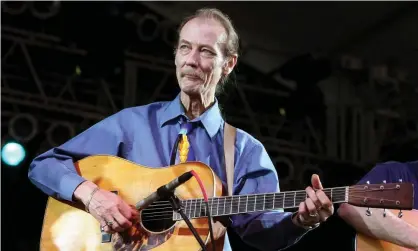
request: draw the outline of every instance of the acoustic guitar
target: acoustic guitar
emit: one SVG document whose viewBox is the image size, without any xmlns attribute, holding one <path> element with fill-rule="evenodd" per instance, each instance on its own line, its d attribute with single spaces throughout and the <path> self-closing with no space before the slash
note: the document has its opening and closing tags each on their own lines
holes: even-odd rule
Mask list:
<svg viewBox="0 0 418 251">
<path fill-rule="evenodd" d="M 217 219 L 222 216 L 291 208 L 297 208 L 300 203 L 305 200 L 307 194 L 304 190 L 287 192 L 225 196 L 226 192 L 221 181 L 215 174 L 210 167 L 200 162 L 189 162 L 163 168 L 153 168 L 142 166 L 118 157 L 105 155 L 94 155 L 80 160 L 75 163 L 77 172 L 83 177 L 95 183 L 101 188 L 118 194 L 123 200 L 132 205 L 138 205 L 148 196 L 164 185 L 192 169 L 200 178 L 209 198 L 210 213 L 213 217 L 213 235 L 215 243 L 210 242 L 208 216 L 200 187 L 197 179 L 192 178 L 175 189 L 175 194 L 182 204 L 183 211 L 209 249 L 214 244 L 217 250 L 222 250 L 224 237 L 226 229 Z M 85 251 L 126 250 L 178 251 L 201 250 L 200 245 L 178 212 L 173 210 L 170 203 L 166 200 L 158 200 L 144 208 L 137 208 L 140 212 L 139 221 L 131 228 L 125 232 L 121 233 L 108 234 L 102 231 L 99 223 L 95 218 L 85 211 L 82 205 L 49 197 L 46 207 L 40 243 L 40 251 Z M 347 202 L 353 205 L 364 207 L 374 207 L 410 210 L 413 204 L 413 191 L 412 184 L 404 183 L 394 183 L 390 184 L 372 184 L 365 186 L 360 185 L 330 188 L 323 189 L 333 203 Z"/>
<path fill-rule="evenodd" d="M 380 240 L 358 233 L 356 236 L 356 251 L 415 251 L 415 250 L 404 247 L 388 242 Z M 411 211 L 403 211 L 401 219 L 414 226 L 418 227 L 418 210 L 413 210 Z M 398 213 L 393 210 L 388 210 L 396 215 Z"/>
</svg>

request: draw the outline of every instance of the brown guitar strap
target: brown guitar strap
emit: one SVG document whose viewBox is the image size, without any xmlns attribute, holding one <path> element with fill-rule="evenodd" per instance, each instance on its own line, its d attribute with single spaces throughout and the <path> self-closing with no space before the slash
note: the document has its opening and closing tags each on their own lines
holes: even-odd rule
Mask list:
<svg viewBox="0 0 418 251">
<path fill-rule="evenodd" d="M 228 195 L 231 196 L 233 192 L 234 176 L 234 162 L 235 148 L 236 128 L 230 125 L 225 122 L 224 127 L 224 157 L 226 173 L 227 177 Z M 230 221 L 227 221 L 223 220 L 214 222 L 213 228 L 218 230 L 214 232 L 215 240 L 215 250 L 222 251 L 224 247 L 225 240 L 225 236 L 227 229 L 227 227 L 230 223 Z M 213 244 L 209 244 L 208 250 L 211 250 Z"/>
<path fill-rule="evenodd" d="M 228 193 L 229 196 L 231 196 L 233 192 L 234 176 L 234 164 L 235 144 L 236 132 L 236 128 L 225 122 L 224 131 L 224 149 L 225 163 L 227 179 Z"/>
</svg>

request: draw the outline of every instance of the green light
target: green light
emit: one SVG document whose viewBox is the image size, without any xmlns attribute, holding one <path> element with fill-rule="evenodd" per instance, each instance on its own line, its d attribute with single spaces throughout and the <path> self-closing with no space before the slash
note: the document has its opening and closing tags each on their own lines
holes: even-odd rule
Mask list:
<svg viewBox="0 0 418 251">
<path fill-rule="evenodd" d="M 22 145 L 15 142 L 7 142 L 3 147 L 1 151 L 1 157 L 4 163 L 5 163 L 10 166 L 16 166 L 20 164 L 24 159 L 26 155 L 26 151 Z"/>
<path fill-rule="evenodd" d="M 81 75 L 81 69 L 77 64 L 75 71 L 76 75 Z"/>
</svg>

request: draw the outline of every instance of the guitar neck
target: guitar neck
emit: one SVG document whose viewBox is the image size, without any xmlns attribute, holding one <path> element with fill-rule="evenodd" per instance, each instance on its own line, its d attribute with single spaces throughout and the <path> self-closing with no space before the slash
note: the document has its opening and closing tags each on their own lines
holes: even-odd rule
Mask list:
<svg viewBox="0 0 418 251">
<path fill-rule="evenodd" d="M 255 212 L 260 212 L 281 209 L 295 208 L 308 197 L 305 190 L 301 190 L 299 191 L 293 191 L 274 193 L 251 194 L 247 195 L 226 196 L 210 198 L 208 202 L 211 216 L 220 216 L 231 215 Z M 183 210 L 186 215 L 191 219 L 195 218 L 208 217 L 207 208 L 204 199 L 190 199 L 188 200 L 182 200 Z M 329 188 L 323 189 L 324 192 L 333 203 L 342 203 L 348 201 L 348 196 L 349 186 L 343 187 Z M 182 220 L 181 216 L 178 212 L 173 212 L 173 220 Z"/>
</svg>

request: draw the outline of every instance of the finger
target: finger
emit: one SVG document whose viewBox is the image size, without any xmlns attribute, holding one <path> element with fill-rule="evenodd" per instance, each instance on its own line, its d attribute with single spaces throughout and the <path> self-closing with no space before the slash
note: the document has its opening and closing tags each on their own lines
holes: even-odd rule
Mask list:
<svg viewBox="0 0 418 251">
<path fill-rule="evenodd" d="M 100 223 L 102 231 L 109 233 L 113 233 L 114 231 L 107 225 L 105 220 L 103 219 L 99 221 L 101 222 Z"/>
<path fill-rule="evenodd" d="M 123 216 L 124 218 L 129 219 L 133 219 L 137 217 L 138 215 L 138 213 L 136 209 L 134 211 L 134 207 L 128 204 L 121 199 L 118 205 L 119 211 Z"/>
<path fill-rule="evenodd" d="M 302 202 L 299 204 L 298 213 L 301 215 L 307 216 L 309 213 L 307 208 L 305 204 L 305 202 Z"/>
<path fill-rule="evenodd" d="M 118 223 L 113 217 L 112 215 L 107 215 L 103 217 L 105 220 L 106 225 L 110 227 L 112 231 L 113 230 L 119 232 L 123 231 L 123 228 L 120 227 Z"/>
<path fill-rule="evenodd" d="M 321 207 L 325 209 L 326 210 L 330 210 L 332 206 L 332 202 L 330 200 L 322 190 L 318 190 L 317 192 L 316 190 L 316 196 L 318 199 L 321 205 Z"/>
<path fill-rule="evenodd" d="M 306 203 L 305 202 L 301 202 L 299 205 L 298 212 L 298 216 L 296 217 L 299 217 L 301 222 L 306 222 L 306 220 L 309 216 L 309 212 L 306 206 Z"/>
<path fill-rule="evenodd" d="M 318 175 L 317 174 L 313 174 L 311 179 L 312 187 L 317 190 L 318 189 L 323 189 L 323 187 Z"/>
<path fill-rule="evenodd" d="M 310 187 L 307 187 L 305 190 L 308 196 L 308 198 L 310 198 L 314 204 L 317 210 L 319 210 L 321 207 L 321 203 L 317 196 L 316 192 Z"/>
<path fill-rule="evenodd" d="M 113 214 L 114 219 L 116 220 L 118 224 L 121 228 L 126 229 L 132 226 L 132 223 L 126 218 L 118 211 Z"/>
<path fill-rule="evenodd" d="M 136 208 L 135 206 L 131 205 L 130 206 L 131 211 L 132 217 L 131 215 L 131 220 L 137 220 L 139 217 L 139 212 Z"/>
<path fill-rule="evenodd" d="M 310 198 L 307 198 L 305 202 L 310 216 L 312 219 L 312 215 L 316 215 L 317 213 L 317 209 L 314 203 L 313 202 Z"/>
<path fill-rule="evenodd" d="M 319 221 L 324 222 L 327 220 L 330 215 L 326 210 L 320 210 L 318 213 L 319 217 Z"/>
</svg>

